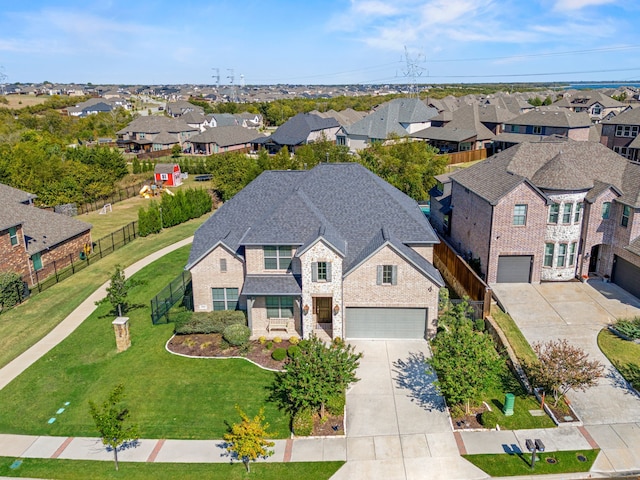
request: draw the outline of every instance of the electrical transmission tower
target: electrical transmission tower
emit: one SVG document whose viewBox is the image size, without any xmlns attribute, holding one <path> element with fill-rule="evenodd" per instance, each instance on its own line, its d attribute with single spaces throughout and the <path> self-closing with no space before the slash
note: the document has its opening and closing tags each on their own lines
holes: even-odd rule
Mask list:
<svg viewBox="0 0 640 480">
<path fill-rule="evenodd" d="M 4 67 L 0 66 L 0 93 L 3 94 L 5 93 L 5 82 L 8 77 L 4 72 Z"/>
<path fill-rule="evenodd" d="M 425 56 L 423 54 L 419 54 L 414 58 L 410 57 L 407 47 L 405 46 L 405 52 L 406 70 L 403 74 L 409 81 L 409 97 L 418 97 L 417 84 L 417 78 L 422 76 L 425 70 L 425 68 L 418 64 L 426 62 Z"/>
<path fill-rule="evenodd" d="M 227 77 L 230 81 L 231 90 L 230 101 L 233 102 L 238 102 L 237 97 L 236 88 L 234 82 L 235 77 L 234 74 L 234 69 L 228 69 L 226 70 L 230 73 Z"/>
<path fill-rule="evenodd" d="M 215 75 L 212 75 L 212 78 L 216 79 L 215 80 L 216 89 L 218 89 L 220 84 L 220 69 L 215 67 L 211 69 L 215 72 Z"/>
</svg>

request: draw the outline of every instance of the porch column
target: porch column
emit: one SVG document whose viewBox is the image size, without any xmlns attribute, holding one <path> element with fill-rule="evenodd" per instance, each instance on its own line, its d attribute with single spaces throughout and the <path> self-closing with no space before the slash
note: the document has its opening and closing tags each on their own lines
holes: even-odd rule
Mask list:
<svg viewBox="0 0 640 480">
<path fill-rule="evenodd" d="M 304 338 L 304 324 L 303 319 L 302 304 L 301 297 L 297 297 L 293 300 L 297 306 L 299 314 L 301 331 L 301 337 Z"/>
<path fill-rule="evenodd" d="M 248 297 L 247 300 L 247 316 L 248 328 L 249 328 L 251 332 L 253 332 L 252 325 L 252 309 L 254 304 L 255 298 L 256 297 Z"/>
</svg>

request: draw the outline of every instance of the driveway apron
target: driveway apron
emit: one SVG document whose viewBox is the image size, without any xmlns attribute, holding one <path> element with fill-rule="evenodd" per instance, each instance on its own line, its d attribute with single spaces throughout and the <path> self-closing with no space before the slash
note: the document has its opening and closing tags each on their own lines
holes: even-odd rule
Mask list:
<svg viewBox="0 0 640 480">
<path fill-rule="evenodd" d="M 364 354 L 357 373 L 360 381 L 353 385 L 347 393 L 347 463 L 331 478 L 336 479 L 365 479 L 376 478 L 399 479 L 473 479 L 487 478 L 487 475 L 460 457 L 443 398 L 436 392 L 434 384 L 435 377 L 427 373 L 425 360 L 431 355 L 426 341 L 395 340 L 391 341 L 375 340 L 349 341 Z"/>
</svg>

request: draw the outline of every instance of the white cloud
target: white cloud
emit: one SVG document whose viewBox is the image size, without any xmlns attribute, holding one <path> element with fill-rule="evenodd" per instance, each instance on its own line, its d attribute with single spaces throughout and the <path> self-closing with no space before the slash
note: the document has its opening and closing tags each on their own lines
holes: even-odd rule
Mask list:
<svg viewBox="0 0 640 480">
<path fill-rule="evenodd" d="M 397 14 L 399 11 L 395 4 L 390 4 L 390 3 L 378 0 L 352 0 L 352 11 L 358 14 L 368 16 L 388 16 Z"/>
<path fill-rule="evenodd" d="M 594 6 L 603 5 L 616 2 L 615 0 L 557 0 L 554 6 L 554 10 L 559 11 L 568 11 L 579 10 L 588 6 Z"/>
</svg>

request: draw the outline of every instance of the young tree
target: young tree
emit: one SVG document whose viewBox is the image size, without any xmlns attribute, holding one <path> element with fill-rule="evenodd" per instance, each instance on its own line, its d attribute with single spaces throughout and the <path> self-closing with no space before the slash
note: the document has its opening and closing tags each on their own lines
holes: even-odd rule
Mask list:
<svg viewBox="0 0 640 480">
<path fill-rule="evenodd" d="M 176 144 L 172 146 L 171 151 L 171 157 L 175 159 L 181 157 L 182 151 L 180 144 Z"/>
<path fill-rule="evenodd" d="M 264 457 L 271 456 L 274 452 L 268 448 L 275 446 L 274 442 L 265 439 L 270 435 L 267 431 L 269 424 L 265 423 L 264 408 L 261 408 L 258 414 L 252 419 L 236 405 L 235 407 L 242 421 L 231 426 L 228 433 L 224 434 L 224 439 L 227 443 L 227 451 L 234 453 L 245 465 L 247 472 L 250 472 L 250 461 L 254 461 L 259 457 Z"/>
<path fill-rule="evenodd" d="M 300 343 L 300 353 L 293 358 L 288 360 L 284 367 L 285 371 L 277 375 L 273 390 L 275 397 L 281 400 L 284 408 L 292 412 L 296 412 L 306 407 L 320 412 L 320 417 L 324 416 L 325 404 L 332 397 L 344 394 L 349 385 L 359 380 L 355 375 L 362 353 L 355 353 L 355 347 L 337 339 L 328 347 L 315 336 Z"/>
<path fill-rule="evenodd" d="M 138 440 L 137 425 L 125 425 L 130 416 L 129 410 L 120 404 L 124 398 L 124 386 L 119 383 L 112 391 L 100 408 L 94 401 L 89 401 L 90 412 L 95 423 L 103 444 L 109 446 L 113 451 L 114 455 L 115 469 L 119 470 L 117 450 L 123 443 Z"/>
<path fill-rule="evenodd" d="M 427 362 L 430 368 L 436 371 L 438 378 L 437 384 L 440 391 L 448 401 L 450 405 L 459 405 L 464 403 L 466 412 L 470 414 L 470 402 L 480 396 L 498 381 L 500 372 L 504 366 L 504 361 L 498 354 L 490 337 L 480 332 L 473 331 L 472 324 L 466 317 L 465 309 L 461 309 L 451 314 L 457 313 L 459 317 L 450 323 L 450 328 L 440 331 L 431 343 L 433 355 Z"/>
<path fill-rule="evenodd" d="M 126 280 L 124 271 L 120 265 L 116 265 L 115 270 L 111 278 L 110 284 L 107 288 L 107 293 L 106 300 L 111 304 L 113 313 L 120 316 L 124 313 L 126 313 L 130 306 L 127 298 L 131 283 Z"/>
<path fill-rule="evenodd" d="M 566 339 L 533 344 L 533 348 L 538 357 L 538 361 L 534 363 L 528 363 L 526 369 L 534 384 L 553 394 L 554 400 L 554 407 L 558 405 L 559 400 L 563 398 L 570 389 L 584 391 L 588 388 L 596 385 L 598 379 L 602 376 L 604 368 L 602 364 L 596 360 L 590 361 L 586 352 L 578 347 L 570 345 Z"/>
</svg>

